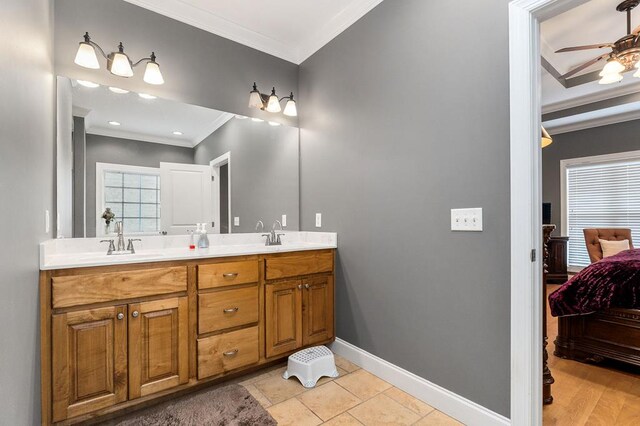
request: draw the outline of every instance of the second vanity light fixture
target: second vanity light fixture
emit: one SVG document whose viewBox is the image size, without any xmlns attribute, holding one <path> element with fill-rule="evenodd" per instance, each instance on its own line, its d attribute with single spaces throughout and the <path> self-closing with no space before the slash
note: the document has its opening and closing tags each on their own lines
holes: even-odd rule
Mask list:
<svg viewBox="0 0 640 426">
<path fill-rule="evenodd" d="M 153 51 L 149 57 L 143 58 L 134 63 L 131 60 L 124 52 L 124 46 L 120 41 L 117 52 L 112 52 L 107 55 L 99 45 L 91 40 L 88 31 L 84 36 L 84 41 L 79 43 L 79 47 L 74 61 L 76 64 L 89 69 L 99 69 L 100 67 L 96 53 L 96 48 L 107 61 L 107 68 L 112 74 L 123 77 L 129 77 L 133 76 L 133 68 L 146 61 L 146 67 L 143 79 L 147 84 L 159 85 L 163 84 L 164 80 L 157 62 Z"/>
<path fill-rule="evenodd" d="M 265 110 L 269 112 L 276 113 L 282 111 L 284 115 L 296 117 L 297 113 L 296 102 L 292 91 L 289 96 L 281 98 L 278 97 L 274 86 L 270 95 L 260 93 L 255 82 L 254 81 L 253 88 L 250 93 L 249 103 L 249 107 Z M 280 103 L 283 99 L 287 99 L 284 110 L 282 110 Z"/>
</svg>

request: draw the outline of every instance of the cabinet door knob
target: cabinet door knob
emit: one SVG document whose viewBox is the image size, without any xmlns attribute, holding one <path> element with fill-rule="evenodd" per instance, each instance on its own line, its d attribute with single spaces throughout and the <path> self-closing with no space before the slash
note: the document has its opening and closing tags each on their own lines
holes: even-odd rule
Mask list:
<svg viewBox="0 0 640 426">
<path fill-rule="evenodd" d="M 231 308 L 223 309 L 223 313 L 225 313 L 225 314 L 238 312 L 239 308 L 237 307 L 233 307 L 235 308 Z"/>
<path fill-rule="evenodd" d="M 223 356 L 228 357 L 236 355 L 238 353 L 238 349 L 236 349 L 226 352 L 223 353 Z"/>
<path fill-rule="evenodd" d="M 309 290 L 310 286 L 309 284 L 305 284 L 305 289 Z"/>
<path fill-rule="evenodd" d="M 297 288 L 300 289 L 302 289 L 302 284 L 298 284 Z"/>
<path fill-rule="evenodd" d="M 119 320 L 123 320 L 124 318 L 124 314 L 122 313 L 118 313 L 117 315 L 117 319 Z"/>
<path fill-rule="evenodd" d="M 132 313 L 132 317 L 137 318 L 139 316 L 139 312 L 137 311 L 133 311 Z"/>
</svg>

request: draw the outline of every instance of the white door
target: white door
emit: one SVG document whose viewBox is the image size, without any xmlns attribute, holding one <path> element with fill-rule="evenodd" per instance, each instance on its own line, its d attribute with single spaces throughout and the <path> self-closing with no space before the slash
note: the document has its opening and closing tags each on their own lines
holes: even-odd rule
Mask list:
<svg viewBox="0 0 640 426">
<path fill-rule="evenodd" d="M 210 166 L 173 163 L 166 163 L 160 162 L 161 186 L 161 229 L 169 234 L 186 234 L 187 229 L 195 229 L 195 223 L 206 223 L 208 232 L 219 233 L 219 226 L 216 222 L 213 227 L 212 175 Z"/>
</svg>

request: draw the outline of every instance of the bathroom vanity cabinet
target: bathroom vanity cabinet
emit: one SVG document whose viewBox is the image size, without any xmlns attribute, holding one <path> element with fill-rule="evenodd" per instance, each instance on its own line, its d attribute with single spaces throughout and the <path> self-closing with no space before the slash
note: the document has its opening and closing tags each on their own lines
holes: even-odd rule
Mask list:
<svg viewBox="0 0 640 426">
<path fill-rule="evenodd" d="M 306 346 L 329 343 L 334 340 L 334 249 L 172 261 L 100 266 L 42 271 L 40 280 L 41 320 L 42 424 L 71 424 L 153 403 L 161 398 L 200 387 L 281 359 Z"/>
</svg>

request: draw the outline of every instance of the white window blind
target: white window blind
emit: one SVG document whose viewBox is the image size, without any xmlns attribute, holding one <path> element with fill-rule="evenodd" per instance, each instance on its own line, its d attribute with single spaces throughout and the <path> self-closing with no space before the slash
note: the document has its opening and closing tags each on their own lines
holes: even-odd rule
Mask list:
<svg viewBox="0 0 640 426">
<path fill-rule="evenodd" d="M 640 159 L 635 159 L 596 164 L 582 164 L 568 165 L 566 171 L 567 221 L 569 241 L 568 246 L 568 262 L 570 266 L 588 266 L 590 262 L 584 241 L 583 228 L 632 228 L 632 238 L 636 243 L 640 243 Z"/>
</svg>

